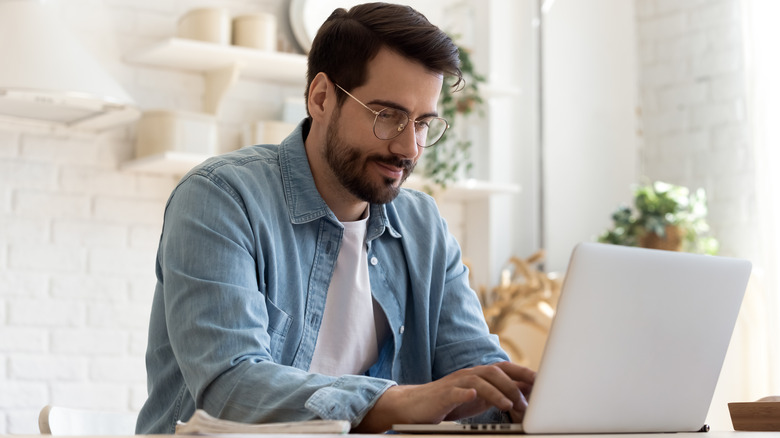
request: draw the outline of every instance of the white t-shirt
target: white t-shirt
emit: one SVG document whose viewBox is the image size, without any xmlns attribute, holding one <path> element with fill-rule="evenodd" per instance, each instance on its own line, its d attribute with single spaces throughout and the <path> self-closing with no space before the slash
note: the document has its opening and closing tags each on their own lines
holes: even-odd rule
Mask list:
<svg viewBox="0 0 780 438">
<path fill-rule="evenodd" d="M 327 295 L 323 318 L 309 371 L 332 376 L 339 376 L 347 374 L 363 374 L 376 362 L 378 355 L 378 332 L 382 339 L 387 323 L 384 313 L 372 297 L 368 270 L 366 236 L 368 217 L 354 222 L 344 222 L 344 236 Z"/>
</svg>

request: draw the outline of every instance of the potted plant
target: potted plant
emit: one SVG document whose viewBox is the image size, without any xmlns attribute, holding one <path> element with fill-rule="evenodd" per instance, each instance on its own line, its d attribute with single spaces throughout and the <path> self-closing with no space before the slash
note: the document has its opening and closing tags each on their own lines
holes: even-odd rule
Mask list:
<svg viewBox="0 0 780 438">
<path fill-rule="evenodd" d="M 718 250 L 718 243 L 716 239 L 707 235 L 709 228 L 706 218 L 708 212 L 705 191 L 701 188 L 693 192 L 685 187 L 658 181 L 651 184 L 639 185 L 634 188 L 634 208 L 627 206 L 621 206 L 612 214 L 613 226 L 598 237 L 598 241 L 605 243 L 710 254 L 715 254 Z"/>
<path fill-rule="evenodd" d="M 423 176 L 432 183 L 441 188 L 446 188 L 448 183 L 456 181 L 462 173 L 470 171 L 472 167 L 470 151 L 471 141 L 465 139 L 457 138 L 457 129 L 452 129 L 447 130 L 437 145 L 425 151 L 422 161 Z M 484 77 L 476 73 L 469 51 L 459 45 L 460 66 L 464 80 L 464 85 L 453 89 L 451 80 L 445 80 L 442 86 L 439 102 L 440 115 L 453 125 L 463 120 L 464 117 L 476 112 L 481 116 L 483 101 L 478 86 L 485 81 Z M 433 187 L 428 186 L 424 189 L 429 193 L 433 193 Z"/>
</svg>

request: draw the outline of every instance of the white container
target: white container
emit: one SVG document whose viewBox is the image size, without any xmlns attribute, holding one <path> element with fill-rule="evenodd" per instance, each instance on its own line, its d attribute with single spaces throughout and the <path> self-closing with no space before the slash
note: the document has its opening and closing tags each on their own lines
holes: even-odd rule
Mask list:
<svg viewBox="0 0 780 438">
<path fill-rule="evenodd" d="M 277 21 L 274 15 L 266 13 L 256 13 L 234 17 L 232 24 L 232 43 L 233 45 L 269 51 L 275 51 L 277 48 Z"/>
<path fill-rule="evenodd" d="M 207 114 L 180 111 L 162 110 L 151 110 L 143 113 L 138 124 L 136 144 L 136 157 L 139 158 L 169 152 L 179 152 L 210 156 L 218 154 L 217 139 L 217 122 L 215 117 Z"/>
<path fill-rule="evenodd" d="M 181 38 L 191 39 L 225 45 L 229 45 L 231 40 L 231 18 L 229 12 L 226 8 L 199 8 L 188 11 L 180 18 L 177 27 L 177 36 Z"/>
</svg>

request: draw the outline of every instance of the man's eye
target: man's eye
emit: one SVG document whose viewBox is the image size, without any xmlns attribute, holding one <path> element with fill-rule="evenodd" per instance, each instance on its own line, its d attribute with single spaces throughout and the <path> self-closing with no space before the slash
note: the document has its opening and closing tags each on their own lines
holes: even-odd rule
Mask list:
<svg viewBox="0 0 780 438">
<path fill-rule="evenodd" d="M 416 124 L 419 129 L 427 129 L 430 125 L 430 123 L 431 119 L 422 119 L 424 120 L 420 120 L 416 121 Z"/>
<path fill-rule="evenodd" d="M 383 120 L 392 120 L 396 118 L 397 117 L 393 111 L 384 110 L 379 113 L 377 117 L 378 117 Z"/>
</svg>

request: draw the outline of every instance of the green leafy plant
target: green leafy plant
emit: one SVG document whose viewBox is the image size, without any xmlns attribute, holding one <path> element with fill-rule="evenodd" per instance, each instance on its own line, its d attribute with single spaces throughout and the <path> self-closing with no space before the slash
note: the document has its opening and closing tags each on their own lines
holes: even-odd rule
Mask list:
<svg viewBox="0 0 780 438">
<path fill-rule="evenodd" d="M 599 242 L 630 246 L 640 246 L 709 254 L 715 254 L 718 250 L 718 243 L 715 238 L 707 235 L 709 228 L 706 219 L 708 212 L 706 194 L 701 188 L 693 192 L 685 187 L 658 181 L 651 184 L 639 185 L 634 188 L 634 208 L 622 205 L 612 214 L 613 226 L 598 237 Z"/>
<path fill-rule="evenodd" d="M 442 188 L 446 188 L 448 184 L 457 180 L 462 172 L 469 172 L 472 168 L 473 164 L 471 160 L 471 140 L 457 138 L 456 130 L 451 127 L 436 145 L 426 150 L 423 156 L 423 176 L 434 184 Z M 460 66 L 465 81 L 465 85 L 454 88 L 452 79 L 444 81 L 440 95 L 439 106 L 442 117 L 452 124 L 475 112 L 482 116 L 482 106 L 484 102 L 479 90 L 479 85 L 485 82 L 485 78 L 476 72 L 469 51 L 459 46 Z M 427 192 L 433 192 L 432 187 L 426 187 Z"/>
</svg>

